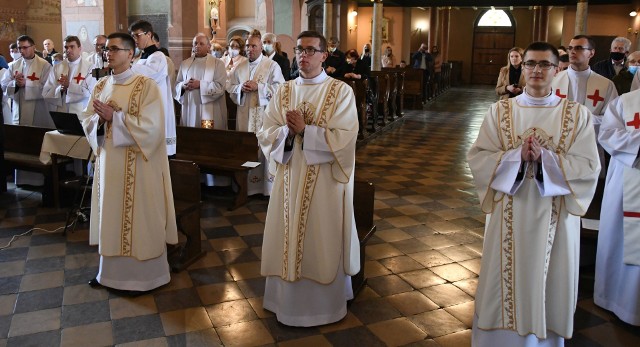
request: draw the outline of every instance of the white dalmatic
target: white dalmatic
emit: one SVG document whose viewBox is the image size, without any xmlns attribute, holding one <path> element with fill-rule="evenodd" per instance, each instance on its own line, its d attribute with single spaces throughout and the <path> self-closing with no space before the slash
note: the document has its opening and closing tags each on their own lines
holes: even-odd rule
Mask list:
<svg viewBox="0 0 640 347">
<path fill-rule="evenodd" d="M 81 114 L 86 107 L 92 91 L 97 81 L 92 75 L 93 63 L 80 57 L 76 61 L 71 62 L 66 59 L 52 68 L 43 89 L 43 96 L 53 110 L 61 112 L 73 113 L 77 115 Z M 67 90 L 63 92 L 62 87 L 58 82 L 62 75 L 66 76 L 69 80 L 69 86 Z"/>
</svg>

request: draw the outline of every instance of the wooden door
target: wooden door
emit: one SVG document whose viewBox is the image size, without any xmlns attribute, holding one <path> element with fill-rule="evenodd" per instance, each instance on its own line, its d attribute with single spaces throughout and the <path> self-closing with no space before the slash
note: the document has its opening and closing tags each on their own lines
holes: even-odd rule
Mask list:
<svg viewBox="0 0 640 347">
<path fill-rule="evenodd" d="M 514 47 L 515 37 L 515 32 L 513 27 L 476 27 L 474 34 L 471 83 L 474 84 L 496 84 L 500 69 L 507 64 L 507 55 L 509 50 Z"/>
</svg>

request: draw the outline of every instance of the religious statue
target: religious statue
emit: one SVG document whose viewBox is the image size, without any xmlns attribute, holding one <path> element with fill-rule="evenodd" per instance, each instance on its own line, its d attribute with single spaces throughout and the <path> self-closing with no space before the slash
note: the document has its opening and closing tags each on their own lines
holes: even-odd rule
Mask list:
<svg viewBox="0 0 640 347">
<path fill-rule="evenodd" d="M 221 1 L 222 0 L 210 0 L 210 4 L 211 8 L 210 13 L 210 25 L 212 32 L 213 36 L 214 35 L 216 34 L 216 30 L 220 28 L 219 23 L 219 8 Z"/>
</svg>

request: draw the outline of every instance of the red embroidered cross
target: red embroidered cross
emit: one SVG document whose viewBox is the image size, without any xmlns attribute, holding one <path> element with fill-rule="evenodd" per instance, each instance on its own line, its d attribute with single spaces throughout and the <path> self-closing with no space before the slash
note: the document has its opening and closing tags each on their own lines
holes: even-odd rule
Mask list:
<svg viewBox="0 0 640 347">
<path fill-rule="evenodd" d="M 32 75 L 27 77 L 28 79 L 32 81 L 39 80 L 38 76 L 37 78 L 35 72 L 33 72 Z"/>
<path fill-rule="evenodd" d="M 568 96 L 566 95 L 561 94 L 559 89 L 556 89 L 556 93 L 555 93 L 558 97 L 562 98 L 566 98 Z"/>
<path fill-rule="evenodd" d="M 640 127 L 640 112 L 636 112 L 634 116 L 634 117 L 633 121 L 630 121 L 625 124 L 629 126 L 634 126 L 635 129 L 639 129 Z"/>
<path fill-rule="evenodd" d="M 80 82 L 81 81 L 86 79 L 83 77 L 82 77 L 81 73 L 78 73 L 78 76 L 77 76 L 71 79 L 77 80 L 76 81 L 76 83 L 79 84 Z"/>
<path fill-rule="evenodd" d="M 640 214 L 639 212 L 635 212 L 625 211 L 623 213 L 624 218 L 625 217 L 640 218 Z"/>
<path fill-rule="evenodd" d="M 599 101 L 604 101 L 605 99 L 599 96 L 599 89 L 596 89 L 593 95 L 588 95 L 587 98 L 593 100 L 593 106 L 594 108 Z"/>
</svg>

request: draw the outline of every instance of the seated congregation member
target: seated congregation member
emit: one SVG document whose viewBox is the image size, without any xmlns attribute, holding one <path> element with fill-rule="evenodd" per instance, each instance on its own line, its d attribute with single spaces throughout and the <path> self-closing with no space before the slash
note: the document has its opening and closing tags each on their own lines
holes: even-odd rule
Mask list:
<svg viewBox="0 0 640 347">
<path fill-rule="evenodd" d="M 614 313 L 619 319 L 631 325 L 640 326 L 640 238 L 640 189 L 640 162 L 637 157 L 640 152 L 640 122 L 638 114 L 640 107 L 640 90 L 635 90 L 622 95 L 608 105 L 600 128 L 599 143 L 611 156 L 603 197 L 598 236 L 594 294 L 595 304 Z M 633 52 L 628 59 L 636 59 Z"/>
<path fill-rule="evenodd" d="M 262 54 L 263 49 L 260 31 L 253 30 L 247 40 L 246 45 L 248 59 L 241 62 L 235 69 L 233 73 L 229 78 L 227 89 L 230 95 L 231 100 L 238 105 L 236 119 L 236 130 L 256 133 L 262 128 L 265 108 L 281 84 L 285 82 L 278 64 Z M 249 171 L 248 195 L 259 194 L 266 196 L 270 194 L 273 179 L 269 173 L 266 159 L 260 152 L 260 160 L 262 165 Z"/>
<path fill-rule="evenodd" d="M 135 43 L 130 35 L 123 33 L 110 34 L 106 44 L 108 66 L 113 70 L 113 74 L 98 81 L 85 112 L 79 116 L 90 144 L 96 156 L 90 222 L 90 244 L 99 246 L 100 259 L 98 275 L 88 283 L 92 286 L 104 286 L 123 291 L 127 294 L 137 295 L 170 282 L 170 272 L 165 244 L 176 244 L 178 240 L 171 183 L 165 138 L 164 106 L 160 92 L 154 80 L 133 72 L 129 66 L 134 54 Z M 98 128 L 104 128 L 104 136 L 97 137 Z"/>
<path fill-rule="evenodd" d="M 342 77 L 350 79 L 368 79 L 370 74 L 370 68 L 365 61 L 361 60 L 356 50 L 349 50 L 346 54 L 346 63 L 342 70 L 344 72 Z"/>
<path fill-rule="evenodd" d="M 175 114 L 173 100 L 173 85 L 171 84 L 169 67 L 167 62 L 167 58 L 158 48 L 155 44 L 153 38 L 153 28 L 151 24 L 144 20 L 138 20 L 130 25 L 129 31 L 137 46 L 142 52 L 140 56 L 131 67 L 134 72 L 151 78 L 156 82 L 160 90 L 162 103 L 164 107 L 165 121 L 165 129 L 167 152 L 168 156 L 174 156 L 176 152 L 176 143 Z"/>
<path fill-rule="evenodd" d="M 336 322 L 347 315 L 347 301 L 353 298 L 351 279 L 360 269 L 359 245 L 353 210 L 355 148 L 358 129 L 358 120 L 354 93 L 347 84 L 329 77 L 321 67 L 327 56 L 325 37 L 316 32 L 304 31 L 298 35 L 295 51 L 301 76 L 284 84 L 276 93 L 267 108 L 263 127 L 257 135 L 263 152 L 274 160 L 271 170 L 276 177 L 267 212 L 262 250 L 261 274 L 266 277 L 263 305 L 264 309 L 274 312 L 278 321 L 289 326 L 315 326 Z"/>
<path fill-rule="evenodd" d="M 63 61 L 53 66 L 43 89 L 43 96 L 55 111 L 73 113 L 77 115 L 81 114 L 86 107 L 96 81 L 91 73 L 93 68 L 93 62 L 82 58 L 82 47 L 79 38 L 75 36 L 66 36 L 63 41 L 63 46 L 66 57 Z"/>
<path fill-rule="evenodd" d="M 508 51 L 508 61 L 507 65 L 501 68 L 495 90 L 500 99 L 505 99 L 517 96 L 522 93 L 522 89 L 524 86 L 524 74 L 522 74 L 522 58 L 523 50 L 518 47 L 514 47 Z"/>
<path fill-rule="evenodd" d="M 580 216 L 584 214 L 594 194 L 600 166 L 591 114 L 585 106 L 554 95 L 551 83 L 556 74 L 559 57 L 556 48 L 545 42 L 533 42 L 524 52 L 523 72 L 526 84 L 523 93 L 514 98 L 501 100 L 491 106 L 481 126 L 478 137 L 467 155 L 478 193 L 482 211 L 487 214 L 482 262 L 476 296 L 472 335 L 472 345 L 476 347 L 493 346 L 564 346 L 564 339 L 571 338 L 574 330 L 574 315 L 577 305 L 580 235 Z"/>
</svg>

